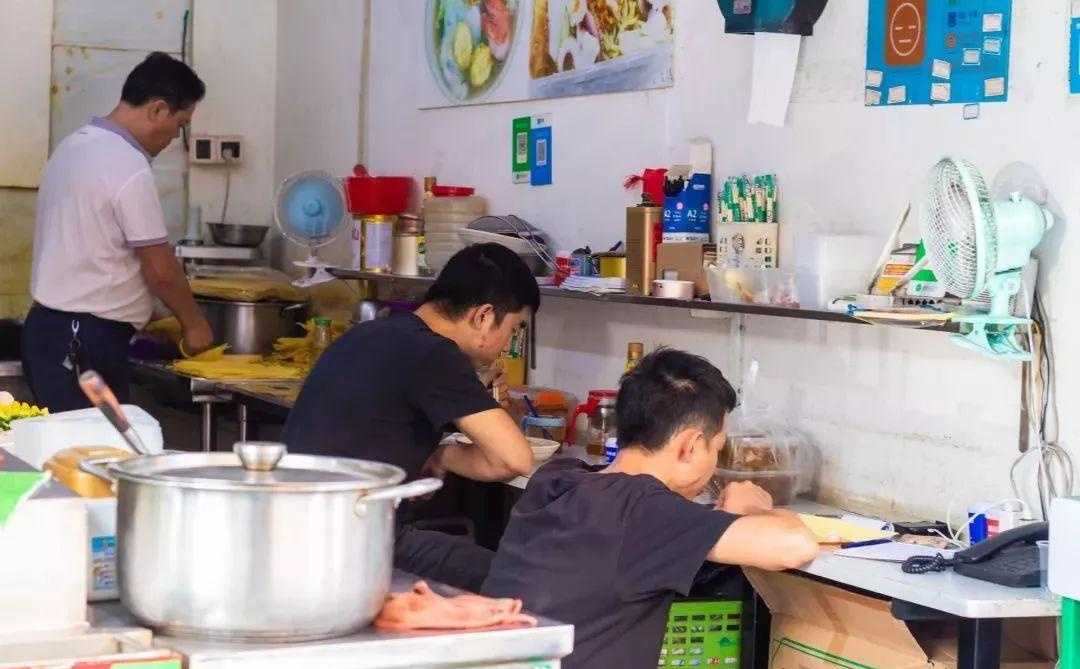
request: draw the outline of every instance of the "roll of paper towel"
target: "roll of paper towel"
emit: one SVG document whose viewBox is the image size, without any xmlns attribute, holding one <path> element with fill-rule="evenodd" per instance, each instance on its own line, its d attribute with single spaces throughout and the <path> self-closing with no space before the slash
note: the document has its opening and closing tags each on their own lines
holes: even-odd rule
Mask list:
<svg viewBox="0 0 1080 669">
<path fill-rule="evenodd" d="M 754 57 L 751 99 L 748 114 L 748 123 L 761 123 L 780 127 L 784 126 L 791 97 L 797 68 L 801 43 L 801 35 L 758 32 L 754 36 Z"/>
<path fill-rule="evenodd" d="M 91 408 L 17 420 L 11 424 L 14 437 L 13 454 L 38 469 L 54 454 L 62 449 L 78 446 L 110 446 L 131 451 L 121 436 L 97 408 Z M 141 408 L 131 405 L 123 405 L 123 409 L 134 429 L 152 452 L 161 452 L 163 448 L 163 437 L 159 422 Z"/>
</svg>

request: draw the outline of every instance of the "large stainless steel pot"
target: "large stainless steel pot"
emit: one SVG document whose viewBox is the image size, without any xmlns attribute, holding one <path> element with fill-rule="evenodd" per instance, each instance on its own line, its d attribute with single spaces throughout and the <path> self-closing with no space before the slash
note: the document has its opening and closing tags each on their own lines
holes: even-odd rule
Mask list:
<svg viewBox="0 0 1080 669">
<path fill-rule="evenodd" d="M 118 574 L 122 602 L 140 621 L 162 633 L 228 640 L 287 642 L 321 639 L 348 634 L 369 624 L 383 604 L 391 579 L 395 508 L 401 499 L 427 494 L 441 487 L 439 479 L 424 479 L 398 486 L 406 474 L 395 466 L 369 461 L 286 454 L 284 445 L 258 442 L 238 443 L 232 453 L 180 453 L 140 457 L 108 464 L 107 470 L 98 463 L 83 462 L 84 470 L 116 480 L 118 499 Z"/>
<path fill-rule="evenodd" d="M 210 324 L 218 343 L 228 343 L 230 353 L 243 354 L 265 354 L 272 351 L 274 341 L 281 337 L 294 337 L 302 334 L 299 324 L 307 318 L 307 303 L 301 302 L 269 301 L 249 302 L 202 298 L 196 300 Z"/>
</svg>

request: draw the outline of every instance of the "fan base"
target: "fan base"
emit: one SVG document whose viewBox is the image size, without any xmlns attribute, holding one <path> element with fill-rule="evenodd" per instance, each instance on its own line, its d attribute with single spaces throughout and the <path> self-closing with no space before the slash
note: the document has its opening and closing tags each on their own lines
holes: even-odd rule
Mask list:
<svg viewBox="0 0 1080 669">
<path fill-rule="evenodd" d="M 986 314 L 965 314 L 954 316 L 953 320 L 961 326 L 962 333 L 950 337 L 952 342 L 964 348 L 978 352 L 988 357 L 1000 360 L 1027 362 L 1031 361 L 1032 354 L 1018 345 L 1016 340 L 1018 327 L 1030 327 L 1032 321 L 1026 318 L 1006 317 L 997 317 Z"/>
</svg>

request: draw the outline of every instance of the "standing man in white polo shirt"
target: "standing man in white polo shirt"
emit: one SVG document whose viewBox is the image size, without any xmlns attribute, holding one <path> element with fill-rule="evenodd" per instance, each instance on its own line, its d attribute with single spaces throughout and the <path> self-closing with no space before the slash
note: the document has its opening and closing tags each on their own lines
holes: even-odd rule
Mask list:
<svg viewBox="0 0 1080 669">
<path fill-rule="evenodd" d="M 156 296 L 174 313 L 182 325 L 184 352 L 192 354 L 212 346 L 212 330 L 195 302 L 182 269 L 168 241 L 163 213 L 149 162 L 166 148 L 190 121 L 197 104 L 205 95 L 205 85 L 186 64 L 160 52 L 151 54 L 128 75 L 118 105 L 107 117 L 95 119 L 60 142 L 46 165 L 38 194 L 31 287 L 34 302 L 24 325 L 22 349 L 24 370 L 37 403 L 57 412 L 90 406 L 77 385 L 78 372 L 92 368 L 100 373 L 122 402 L 129 398 L 130 367 L 127 348 L 133 334 L 151 319 Z"/>
</svg>

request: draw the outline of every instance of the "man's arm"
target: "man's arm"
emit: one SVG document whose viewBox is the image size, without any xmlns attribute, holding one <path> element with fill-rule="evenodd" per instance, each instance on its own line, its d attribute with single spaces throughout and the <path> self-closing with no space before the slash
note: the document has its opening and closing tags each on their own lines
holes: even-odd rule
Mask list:
<svg viewBox="0 0 1080 669">
<path fill-rule="evenodd" d="M 708 560 L 717 563 L 756 567 L 774 571 L 797 568 L 813 560 L 819 550 L 816 538 L 795 514 L 785 510 L 774 509 L 771 494 L 751 482 L 736 482 L 726 486 L 716 506 L 720 510 L 742 516 L 727 529 L 709 553 Z"/>
<path fill-rule="evenodd" d="M 133 249 L 140 262 L 142 275 L 150 292 L 164 303 L 170 309 L 180 322 L 183 334 L 183 344 L 185 352 L 192 355 L 211 347 L 213 343 L 213 334 L 209 324 L 196 303 L 186 277 L 169 244 L 164 243 L 141 247 Z"/>
<path fill-rule="evenodd" d="M 460 418 L 456 422 L 457 427 L 473 441 L 471 445 L 453 443 L 442 447 L 438 457 L 438 465 L 442 468 L 469 479 L 480 481 L 502 481 L 531 474 L 533 466 L 533 455 L 527 440 L 509 415 L 503 409 L 492 409 Z"/>
<path fill-rule="evenodd" d="M 754 567 L 774 571 L 798 568 L 812 561 L 818 554 L 819 548 L 816 538 L 794 513 L 784 510 L 774 509 L 739 518 L 723 533 L 708 555 L 708 561 L 725 564 Z"/>
</svg>

